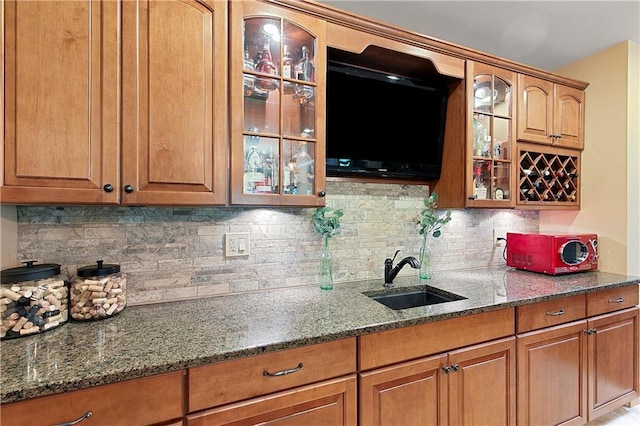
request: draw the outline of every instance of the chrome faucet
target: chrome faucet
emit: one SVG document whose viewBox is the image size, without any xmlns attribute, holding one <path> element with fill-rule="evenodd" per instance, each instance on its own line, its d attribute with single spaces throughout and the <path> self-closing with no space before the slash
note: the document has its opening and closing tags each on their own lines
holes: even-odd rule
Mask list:
<svg viewBox="0 0 640 426">
<path fill-rule="evenodd" d="M 393 268 L 393 262 L 400 251 L 401 250 L 397 250 L 392 258 L 385 259 L 384 264 L 384 287 L 388 288 L 393 287 L 393 281 L 402 268 L 408 263 L 412 268 L 419 269 L 421 265 L 419 261 L 415 257 L 411 256 L 406 257 L 399 261 L 397 265 Z"/>
</svg>

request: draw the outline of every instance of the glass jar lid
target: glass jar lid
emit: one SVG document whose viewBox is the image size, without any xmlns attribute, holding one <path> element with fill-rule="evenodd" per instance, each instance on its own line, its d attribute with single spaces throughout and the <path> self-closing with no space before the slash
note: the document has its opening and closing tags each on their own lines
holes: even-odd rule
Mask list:
<svg viewBox="0 0 640 426">
<path fill-rule="evenodd" d="M 78 276 L 83 277 L 92 277 L 103 276 L 112 274 L 120 272 L 120 266 L 116 264 L 104 264 L 102 260 L 97 260 L 95 265 L 90 265 L 79 268 L 77 272 Z"/>
<path fill-rule="evenodd" d="M 61 265 L 57 264 L 48 264 L 34 265 L 37 261 L 32 260 L 24 262 L 25 266 L 5 269 L 1 271 L 1 283 L 6 284 L 43 279 L 51 277 L 60 274 Z"/>
</svg>

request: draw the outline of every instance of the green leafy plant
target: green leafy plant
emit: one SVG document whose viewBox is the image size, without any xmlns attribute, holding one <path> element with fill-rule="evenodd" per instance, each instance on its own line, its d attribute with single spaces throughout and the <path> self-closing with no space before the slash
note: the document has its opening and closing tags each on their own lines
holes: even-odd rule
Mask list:
<svg viewBox="0 0 640 426">
<path fill-rule="evenodd" d="M 314 231 L 322 236 L 325 240 L 330 237 L 340 233 L 341 219 L 345 213 L 340 209 L 332 209 L 328 207 L 319 207 L 313 215 L 314 227 Z"/>
<path fill-rule="evenodd" d="M 441 227 L 446 224 L 451 220 L 451 210 L 441 215 L 436 214 L 438 196 L 436 192 L 432 192 L 424 201 L 425 208 L 421 211 L 418 223 L 419 229 L 419 233 L 425 239 L 430 235 L 436 238 L 440 237 L 441 233 Z"/>
</svg>

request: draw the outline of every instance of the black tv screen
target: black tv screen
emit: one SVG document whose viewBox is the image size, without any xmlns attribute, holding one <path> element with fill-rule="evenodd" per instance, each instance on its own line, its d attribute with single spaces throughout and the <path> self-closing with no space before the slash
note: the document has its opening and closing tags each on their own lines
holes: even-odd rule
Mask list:
<svg viewBox="0 0 640 426">
<path fill-rule="evenodd" d="M 328 66 L 327 79 L 326 140 L 327 176 L 348 177 L 367 177 L 424 180 L 434 180 L 440 177 L 448 92 L 447 88 L 442 84 L 401 77 L 389 78 L 389 74 L 332 62 Z"/>
</svg>

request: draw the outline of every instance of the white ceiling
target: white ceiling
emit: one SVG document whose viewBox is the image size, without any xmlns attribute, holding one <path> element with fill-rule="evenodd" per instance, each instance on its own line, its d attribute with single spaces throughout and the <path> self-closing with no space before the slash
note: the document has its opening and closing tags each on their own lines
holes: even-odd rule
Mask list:
<svg viewBox="0 0 640 426">
<path fill-rule="evenodd" d="M 640 0 L 618 1 L 528 1 L 524 0 L 498 1 L 471 0 L 467 1 L 390 0 L 319 0 L 319 2 L 443 40 L 525 64 L 552 71 L 626 40 L 640 44 Z"/>
</svg>

